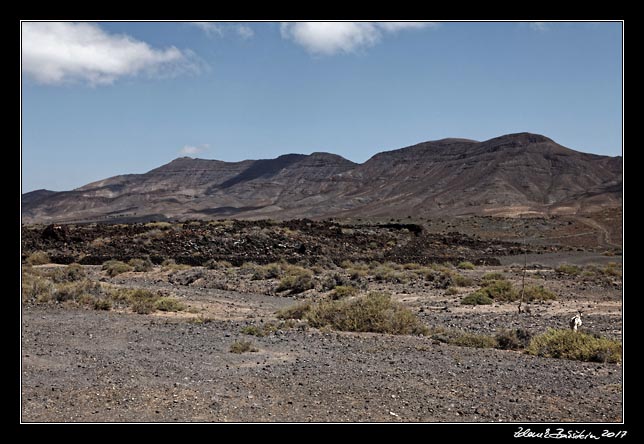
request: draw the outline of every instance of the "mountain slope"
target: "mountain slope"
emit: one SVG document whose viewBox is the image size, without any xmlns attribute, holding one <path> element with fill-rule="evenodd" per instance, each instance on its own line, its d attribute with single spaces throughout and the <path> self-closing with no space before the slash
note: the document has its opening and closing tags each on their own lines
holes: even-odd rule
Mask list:
<svg viewBox="0 0 644 444">
<path fill-rule="evenodd" d="M 363 164 L 356 164 L 337 155 L 323 153 L 283 155 L 275 159 L 249 160 L 233 163 L 211 160 L 180 158 L 147 173 L 117 176 L 92 183 L 69 192 L 36 191 L 24 194 L 22 199 L 23 223 L 120 219 L 132 220 L 205 218 L 209 217 L 276 218 L 350 216 L 417 216 L 470 214 L 569 213 L 592 211 L 607 206 L 621 206 L 622 174 L 622 158 L 582 153 L 566 148 L 541 135 L 521 133 L 506 135 L 483 142 L 464 139 L 444 139 L 377 154 Z"/>
</svg>

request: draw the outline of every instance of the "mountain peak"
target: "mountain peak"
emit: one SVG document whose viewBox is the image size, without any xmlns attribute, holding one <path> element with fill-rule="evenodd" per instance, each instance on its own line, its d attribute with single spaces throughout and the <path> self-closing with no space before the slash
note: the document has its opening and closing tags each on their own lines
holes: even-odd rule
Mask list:
<svg viewBox="0 0 644 444">
<path fill-rule="evenodd" d="M 518 133 L 514 133 L 505 135 L 491 139 L 485 142 L 495 142 L 505 143 L 510 142 L 517 146 L 533 144 L 542 143 L 550 143 L 555 144 L 555 142 L 551 139 L 542 135 L 533 133 L 525 132 Z"/>
</svg>

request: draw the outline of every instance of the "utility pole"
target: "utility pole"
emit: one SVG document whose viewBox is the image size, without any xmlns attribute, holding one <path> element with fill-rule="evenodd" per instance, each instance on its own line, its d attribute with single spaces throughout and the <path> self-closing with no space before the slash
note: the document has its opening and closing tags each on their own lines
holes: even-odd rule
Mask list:
<svg viewBox="0 0 644 444">
<path fill-rule="evenodd" d="M 520 299 L 519 303 L 518 308 L 519 313 L 522 313 L 522 303 L 524 302 L 525 286 L 525 279 L 527 267 L 527 235 L 525 225 L 523 222 L 523 217 L 521 220 L 523 227 L 523 244 L 524 260 L 522 276 L 522 282 Z"/>
</svg>

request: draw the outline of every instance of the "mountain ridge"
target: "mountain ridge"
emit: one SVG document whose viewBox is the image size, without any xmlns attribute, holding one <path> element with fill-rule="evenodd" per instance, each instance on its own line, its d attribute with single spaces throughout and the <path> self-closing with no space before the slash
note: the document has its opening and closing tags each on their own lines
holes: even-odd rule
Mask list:
<svg viewBox="0 0 644 444">
<path fill-rule="evenodd" d="M 450 138 L 425 142 L 376 154 L 363 163 L 355 163 L 337 154 L 318 152 L 310 154 L 284 154 L 273 159 L 245 160 L 237 162 L 181 157 L 142 174 L 119 175 L 90 183 L 70 191 L 57 192 L 38 190 L 21 195 L 23 223 L 34 223 L 113 220 L 151 220 L 226 217 L 247 218 L 366 217 L 486 214 L 509 215 L 589 212 L 607 206 L 621 206 L 622 158 L 583 153 L 562 146 L 545 136 L 529 133 L 515 133 L 480 142 L 467 139 Z"/>
</svg>

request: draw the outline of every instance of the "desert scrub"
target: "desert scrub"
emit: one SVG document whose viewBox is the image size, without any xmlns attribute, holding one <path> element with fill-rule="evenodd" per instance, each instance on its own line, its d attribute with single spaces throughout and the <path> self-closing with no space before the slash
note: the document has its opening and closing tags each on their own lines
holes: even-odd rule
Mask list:
<svg viewBox="0 0 644 444">
<path fill-rule="evenodd" d="M 41 265 L 45 264 L 50 263 L 50 260 L 48 254 L 43 251 L 36 251 L 29 255 L 26 261 L 29 265 Z"/>
<path fill-rule="evenodd" d="M 78 281 L 86 278 L 86 273 L 81 264 L 74 263 L 62 268 L 55 269 L 52 275 L 52 279 L 56 282 L 69 282 Z"/>
<path fill-rule="evenodd" d="M 247 352 L 257 352 L 258 350 L 250 341 L 240 340 L 241 341 L 236 341 L 231 344 L 229 351 L 233 353 L 239 354 Z"/>
<path fill-rule="evenodd" d="M 101 291 L 101 287 L 99 283 L 85 279 L 84 280 L 73 282 L 67 282 L 56 285 L 53 294 L 53 299 L 58 302 L 69 301 L 77 301 L 81 296 L 86 294 L 93 295 L 98 295 Z"/>
<path fill-rule="evenodd" d="M 261 337 L 265 336 L 266 334 L 263 329 L 255 325 L 248 325 L 243 327 L 240 331 L 243 334 Z"/>
<path fill-rule="evenodd" d="M 333 290 L 338 286 L 346 286 L 350 285 L 350 280 L 344 275 L 340 273 L 335 272 L 331 272 L 326 274 L 320 278 L 320 284 L 322 291 L 326 291 Z"/>
<path fill-rule="evenodd" d="M 602 270 L 604 274 L 609 276 L 622 278 L 622 272 L 620 266 L 620 264 L 613 262 L 609 262 Z"/>
<path fill-rule="evenodd" d="M 463 332 L 454 337 L 450 342 L 450 344 L 464 347 L 481 348 L 496 348 L 497 343 L 494 337 L 487 335 L 476 334 Z"/>
<path fill-rule="evenodd" d="M 172 297 L 162 297 L 155 301 L 154 306 L 156 310 L 168 312 L 176 312 L 185 310 L 187 306 L 180 301 Z"/>
<path fill-rule="evenodd" d="M 503 350 L 517 350 L 526 348 L 529 345 L 532 335 L 528 330 L 520 329 L 504 329 L 496 334 L 495 339 L 497 344 L 496 347 Z"/>
<path fill-rule="evenodd" d="M 358 293 L 358 289 L 356 287 L 345 285 L 337 285 L 334 289 L 330 296 L 334 300 L 342 299 L 354 296 Z"/>
<path fill-rule="evenodd" d="M 467 261 L 462 261 L 457 264 L 457 268 L 464 270 L 473 270 L 475 269 L 475 265 L 471 262 Z"/>
<path fill-rule="evenodd" d="M 152 270 L 153 265 L 149 258 L 142 259 L 140 258 L 132 258 L 128 263 L 133 269 L 136 272 L 147 272 Z"/>
<path fill-rule="evenodd" d="M 312 307 L 312 303 L 308 301 L 298 303 L 292 306 L 284 308 L 280 310 L 276 313 L 277 318 L 286 320 L 291 319 L 295 319 L 300 320 L 305 319 L 306 315 L 310 312 Z"/>
<path fill-rule="evenodd" d="M 349 276 L 351 280 L 359 280 L 365 277 L 369 274 L 369 266 L 361 262 L 356 262 L 356 263 L 346 260 L 341 263 L 341 267 L 346 271 Z"/>
<path fill-rule="evenodd" d="M 32 301 L 37 302 L 46 302 L 52 299 L 54 291 L 54 285 L 51 280 L 23 269 L 21 283 L 22 297 L 23 301 L 28 302 Z"/>
<path fill-rule="evenodd" d="M 162 267 L 162 271 L 166 272 L 167 271 L 173 271 L 171 272 L 186 270 L 192 268 L 188 265 L 182 264 L 177 264 L 175 260 L 173 259 L 166 259 L 162 262 L 161 267 Z"/>
<path fill-rule="evenodd" d="M 450 274 L 453 285 L 454 285 L 458 287 L 465 287 L 470 286 L 473 284 L 473 280 L 471 278 L 464 276 L 459 273 L 455 272 L 451 272 Z"/>
<path fill-rule="evenodd" d="M 622 346 L 620 342 L 605 338 L 600 338 L 581 332 L 575 332 L 571 330 L 563 329 L 549 329 L 546 332 L 533 338 L 526 350 L 528 354 L 546 357 L 568 359 L 581 361 L 617 363 L 621 361 L 621 350 Z"/>
<path fill-rule="evenodd" d="M 489 272 L 491 273 L 487 273 L 481 278 L 484 283 L 495 280 L 505 280 L 505 279 L 504 275 L 498 272 Z"/>
<path fill-rule="evenodd" d="M 119 288 L 113 288 L 108 291 L 109 299 L 118 304 L 128 306 L 134 312 L 140 314 L 150 314 L 157 310 L 168 311 L 179 311 L 185 309 L 185 306 L 177 300 L 171 297 L 165 297 L 158 293 L 143 289 Z"/>
<path fill-rule="evenodd" d="M 519 294 L 509 281 L 503 280 L 490 280 L 482 288 L 476 291 L 488 296 L 490 298 L 497 302 L 510 302 L 518 300 Z"/>
<path fill-rule="evenodd" d="M 234 267 L 233 266 L 230 262 L 224 260 L 220 260 L 210 259 L 204 263 L 204 266 L 209 269 L 222 270 L 226 270 Z"/>
<path fill-rule="evenodd" d="M 406 283 L 408 280 L 406 273 L 399 271 L 387 264 L 383 264 L 375 268 L 372 272 L 375 280 L 379 282 L 400 283 Z"/>
<path fill-rule="evenodd" d="M 524 294 L 524 299 L 527 301 L 535 301 L 537 300 L 542 301 L 549 300 L 553 300 L 557 298 L 556 294 L 542 286 L 526 286 Z"/>
<path fill-rule="evenodd" d="M 105 262 L 102 266 L 102 270 L 106 271 L 109 276 L 113 277 L 119 274 L 127 272 L 132 270 L 131 266 L 121 261 L 117 260 L 110 260 Z"/>
<path fill-rule="evenodd" d="M 574 265 L 566 264 L 561 264 L 555 268 L 555 271 L 560 274 L 564 274 L 574 276 L 581 274 L 582 270 L 580 267 Z"/>
<path fill-rule="evenodd" d="M 266 265 L 260 266 L 255 266 L 251 278 L 253 280 L 263 280 L 276 278 L 280 277 L 283 273 L 283 265 L 276 263 L 271 263 Z"/>
<path fill-rule="evenodd" d="M 309 311 L 304 315 L 310 326 L 315 327 L 321 327 L 328 326 L 334 330 L 361 332 L 369 332 L 395 334 L 423 334 L 428 330 L 413 312 L 399 303 L 391 300 L 391 296 L 387 293 L 371 292 L 365 296 L 337 301 L 324 301 L 311 305 Z"/>
<path fill-rule="evenodd" d="M 466 296 L 461 300 L 461 304 L 466 305 L 489 305 L 493 303 L 493 299 L 489 297 L 486 293 L 480 290 L 476 291 Z"/>
<path fill-rule="evenodd" d="M 98 298 L 94 298 L 93 304 L 92 305 L 95 310 L 100 310 L 109 311 L 112 307 L 112 302 L 108 299 Z"/>
<path fill-rule="evenodd" d="M 126 301 L 132 310 L 134 312 L 138 314 L 149 314 L 156 311 L 156 303 L 159 298 L 160 297 L 156 294 L 147 290 L 139 289 L 126 291 Z"/>
<path fill-rule="evenodd" d="M 445 343 L 464 347 L 485 348 L 492 348 L 496 347 L 497 343 L 494 337 L 486 335 L 470 333 L 459 329 L 448 329 L 441 327 L 437 327 L 428 329 L 427 334 L 433 340 Z"/>
<path fill-rule="evenodd" d="M 294 321 L 290 320 L 287 322 L 281 321 L 280 325 L 275 323 L 271 322 L 266 323 L 260 326 L 254 325 L 248 325 L 243 327 L 240 331 L 243 334 L 250 335 L 258 337 L 263 337 L 276 331 L 282 327 L 286 327 L 288 328 L 293 325 L 286 325 L 289 324 L 294 324 Z"/>
<path fill-rule="evenodd" d="M 313 273 L 309 270 L 300 267 L 290 266 L 285 272 L 286 274 L 280 281 L 276 289 L 277 292 L 290 291 L 290 294 L 294 294 L 301 293 L 314 287 L 313 277 Z"/>
<path fill-rule="evenodd" d="M 44 278 L 49 279 L 54 283 L 58 284 L 68 282 L 73 282 L 82 280 L 86 278 L 86 273 L 82 266 L 78 264 L 73 264 L 63 267 L 32 269 L 30 270 L 31 274 L 35 274 Z"/>
<path fill-rule="evenodd" d="M 168 222 L 162 221 L 158 221 L 160 222 L 150 222 L 145 224 L 145 227 L 151 229 L 167 230 L 171 228 L 172 224 Z"/>
</svg>

